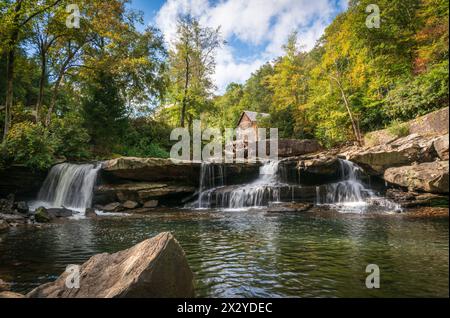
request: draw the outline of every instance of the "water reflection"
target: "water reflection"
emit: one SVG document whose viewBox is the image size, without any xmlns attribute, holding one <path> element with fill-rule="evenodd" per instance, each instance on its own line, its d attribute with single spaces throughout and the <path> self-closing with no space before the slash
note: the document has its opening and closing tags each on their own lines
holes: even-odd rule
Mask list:
<svg viewBox="0 0 450 318">
<path fill-rule="evenodd" d="M 112 218 L 74 221 L 41 229 L 14 229 L 0 236 L 0 279 L 14 283 L 14 290 L 24 292 L 39 284 L 55 279 L 68 264 L 82 263 L 95 253 L 112 252 L 127 248 L 162 231 L 172 231 L 186 252 L 189 263 L 195 274 L 198 296 L 215 297 L 371 297 L 448 296 L 448 219 L 414 220 L 394 216 L 376 217 L 345 215 L 329 217 L 312 214 L 270 214 L 263 211 L 235 212 L 183 211 L 156 213 L 140 218 Z M 381 270 L 381 290 L 369 290 L 365 288 L 365 267 L 370 263 L 378 264 Z"/>
</svg>

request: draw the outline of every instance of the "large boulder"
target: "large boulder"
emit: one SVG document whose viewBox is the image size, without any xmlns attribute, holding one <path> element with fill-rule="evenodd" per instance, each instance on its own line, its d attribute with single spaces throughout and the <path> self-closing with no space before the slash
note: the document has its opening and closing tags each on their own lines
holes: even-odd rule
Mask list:
<svg viewBox="0 0 450 318">
<path fill-rule="evenodd" d="M 421 191 L 433 193 L 449 193 L 449 161 L 437 161 L 435 162 L 425 163 L 408 166 L 390 168 L 385 171 L 384 175 L 384 179 L 388 182 L 402 187 L 407 188 L 411 191 Z"/>
<path fill-rule="evenodd" d="M 415 162 L 420 163 L 433 161 L 437 156 L 434 146 L 434 141 L 438 138 L 433 136 L 423 136 L 416 134 L 410 134 L 412 135 L 397 139 L 390 143 L 367 148 L 354 149 L 344 154 L 347 158 L 347 159 L 356 163 L 362 167 L 369 173 L 375 175 L 382 175 L 386 169 L 393 167 L 397 167 L 409 165 Z"/>
<path fill-rule="evenodd" d="M 437 154 L 441 160 L 449 160 L 449 134 L 446 134 L 434 140 L 434 144 L 433 144 Z"/>
<path fill-rule="evenodd" d="M 158 183 L 140 182 L 138 183 L 108 184 L 104 184 L 97 187 L 94 192 L 94 196 L 93 200 L 95 204 L 107 204 L 111 202 L 121 201 L 124 204 L 130 201 L 142 204 L 150 200 L 158 200 L 166 204 L 173 203 L 171 204 L 178 205 L 185 198 L 193 194 L 198 188 L 190 185 L 184 185 L 169 183 Z"/>
<path fill-rule="evenodd" d="M 92 257 L 80 267 L 80 275 L 79 288 L 68 288 L 65 281 L 70 279 L 70 273 L 63 273 L 56 281 L 42 285 L 28 293 L 26 297 L 35 298 L 185 298 L 194 297 L 193 274 L 189 266 L 183 250 L 172 234 L 166 232 L 144 241 L 128 249 L 112 254 L 103 253 Z"/>
<path fill-rule="evenodd" d="M 0 299 L 12 299 L 21 298 L 25 298 L 25 296 L 21 294 L 9 291 L 3 291 L 5 292 L 0 292 Z"/>
<path fill-rule="evenodd" d="M 109 178 L 116 178 L 137 181 L 158 182 L 177 181 L 189 184 L 197 184 L 200 170 L 200 163 L 187 162 L 177 163 L 169 159 L 150 158 L 122 157 L 115 159 L 109 160 L 103 163 L 101 172 L 104 177 Z"/>
<path fill-rule="evenodd" d="M 283 158 L 313 153 L 320 151 L 322 148 L 317 140 L 312 140 L 306 139 L 302 140 L 290 139 L 280 139 L 278 142 L 278 156 Z"/>
</svg>

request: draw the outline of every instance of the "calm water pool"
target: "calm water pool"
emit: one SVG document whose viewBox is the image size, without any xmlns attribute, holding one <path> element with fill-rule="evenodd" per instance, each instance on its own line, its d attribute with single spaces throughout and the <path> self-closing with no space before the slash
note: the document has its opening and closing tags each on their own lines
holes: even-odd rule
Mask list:
<svg viewBox="0 0 450 318">
<path fill-rule="evenodd" d="M 195 274 L 197 296 L 204 297 L 449 297 L 449 237 L 448 218 L 412 219 L 396 216 L 366 216 L 346 214 L 339 217 L 313 214 L 270 214 L 263 211 L 232 212 L 208 211 L 176 211 L 163 213 L 156 213 L 140 218 L 108 218 L 96 220 L 79 220 L 40 229 L 18 228 L 0 234 L 0 278 L 13 284 L 13 291 L 26 292 L 40 284 L 53 280 L 62 273 L 68 264 L 80 264 L 96 253 L 116 251 L 127 248 L 162 231 L 172 231 L 186 252 L 190 266 Z M 365 288 L 366 266 L 371 263 L 379 265 L 381 273 L 381 288 L 377 290 Z"/>
</svg>

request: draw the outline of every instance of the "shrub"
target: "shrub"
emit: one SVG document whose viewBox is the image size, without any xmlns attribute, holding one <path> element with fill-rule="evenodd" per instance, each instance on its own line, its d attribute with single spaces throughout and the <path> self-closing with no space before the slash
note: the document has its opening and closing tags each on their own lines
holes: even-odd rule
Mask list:
<svg viewBox="0 0 450 318">
<path fill-rule="evenodd" d="M 86 129 L 82 127 L 83 122 L 81 117 L 74 113 L 68 113 L 62 118 L 54 117 L 49 128 L 54 137 L 59 141 L 56 150 L 56 155 L 61 156 L 73 160 L 77 160 L 84 159 L 90 156 L 89 145 L 88 145 L 90 137 Z"/>
<path fill-rule="evenodd" d="M 54 154 L 58 144 L 58 140 L 42 125 L 26 121 L 13 125 L 8 134 L 6 140 L 2 146 L 5 164 L 11 163 L 22 164 L 34 170 L 43 170 L 48 168 L 54 163 Z"/>
<path fill-rule="evenodd" d="M 449 82 L 448 77 L 449 67 L 448 60 L 432 67 L 427 73 L 422 74 L 411 80 L 399 82 L 395 88 L 388 93 L 385 106 L 385 112 L 391 119 L 405 121 L 412 119 L 443 107 L 448 106 L 448 86 Z"/>
<path fill-rule="evenodd" d="M 397 137 L 397 138 L 406 136 L 409 134 L 410 128 L 408 124 L 407 123 L 403 123 L 397 120 L 395 121 L 393 121 L 389 127 L 388 126 L 387 130 L 392 136 Z"/>
</svg>

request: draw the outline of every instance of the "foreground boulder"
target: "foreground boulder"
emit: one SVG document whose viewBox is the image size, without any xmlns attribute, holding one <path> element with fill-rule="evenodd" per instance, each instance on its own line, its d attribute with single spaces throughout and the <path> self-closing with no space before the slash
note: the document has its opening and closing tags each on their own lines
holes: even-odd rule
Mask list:
<svg viewBox="0 0 450 318">
<path fill-rule="evenodd" d="M 25 298 L 25 296 L 21 294 L 9 291 L 3 291 L 5 292 L 0 292 L 0 299 L 10 299 L 21 298 Z"/>
<path fill-rule="evenodd" d="M 392 168 L 387 169 L 384 174 L 384 179 L 390 183 L 409 189 L 411 191 L 423 191 L 433 193 L 444 194 L 449 192 L 449 161 L 438 161 L 436 162 L 424 163 L 415 165 Z"/>
<path fill-rule="evenodd" d="M 35 298 L 163 298 L 185 298 L 194 297 L 193 274 L 186 259 L 184 251 L 172 234 L 166 232 L 144 241 L 128 249 L 112 254 L 99 254 L 92 257 L 80 267 L 80 288 L 69 289 L 65 286 L 69 273 L 63 273 L 56 281 L 42 285 L 29 293 L 26 297 Z"/>
</svg>

